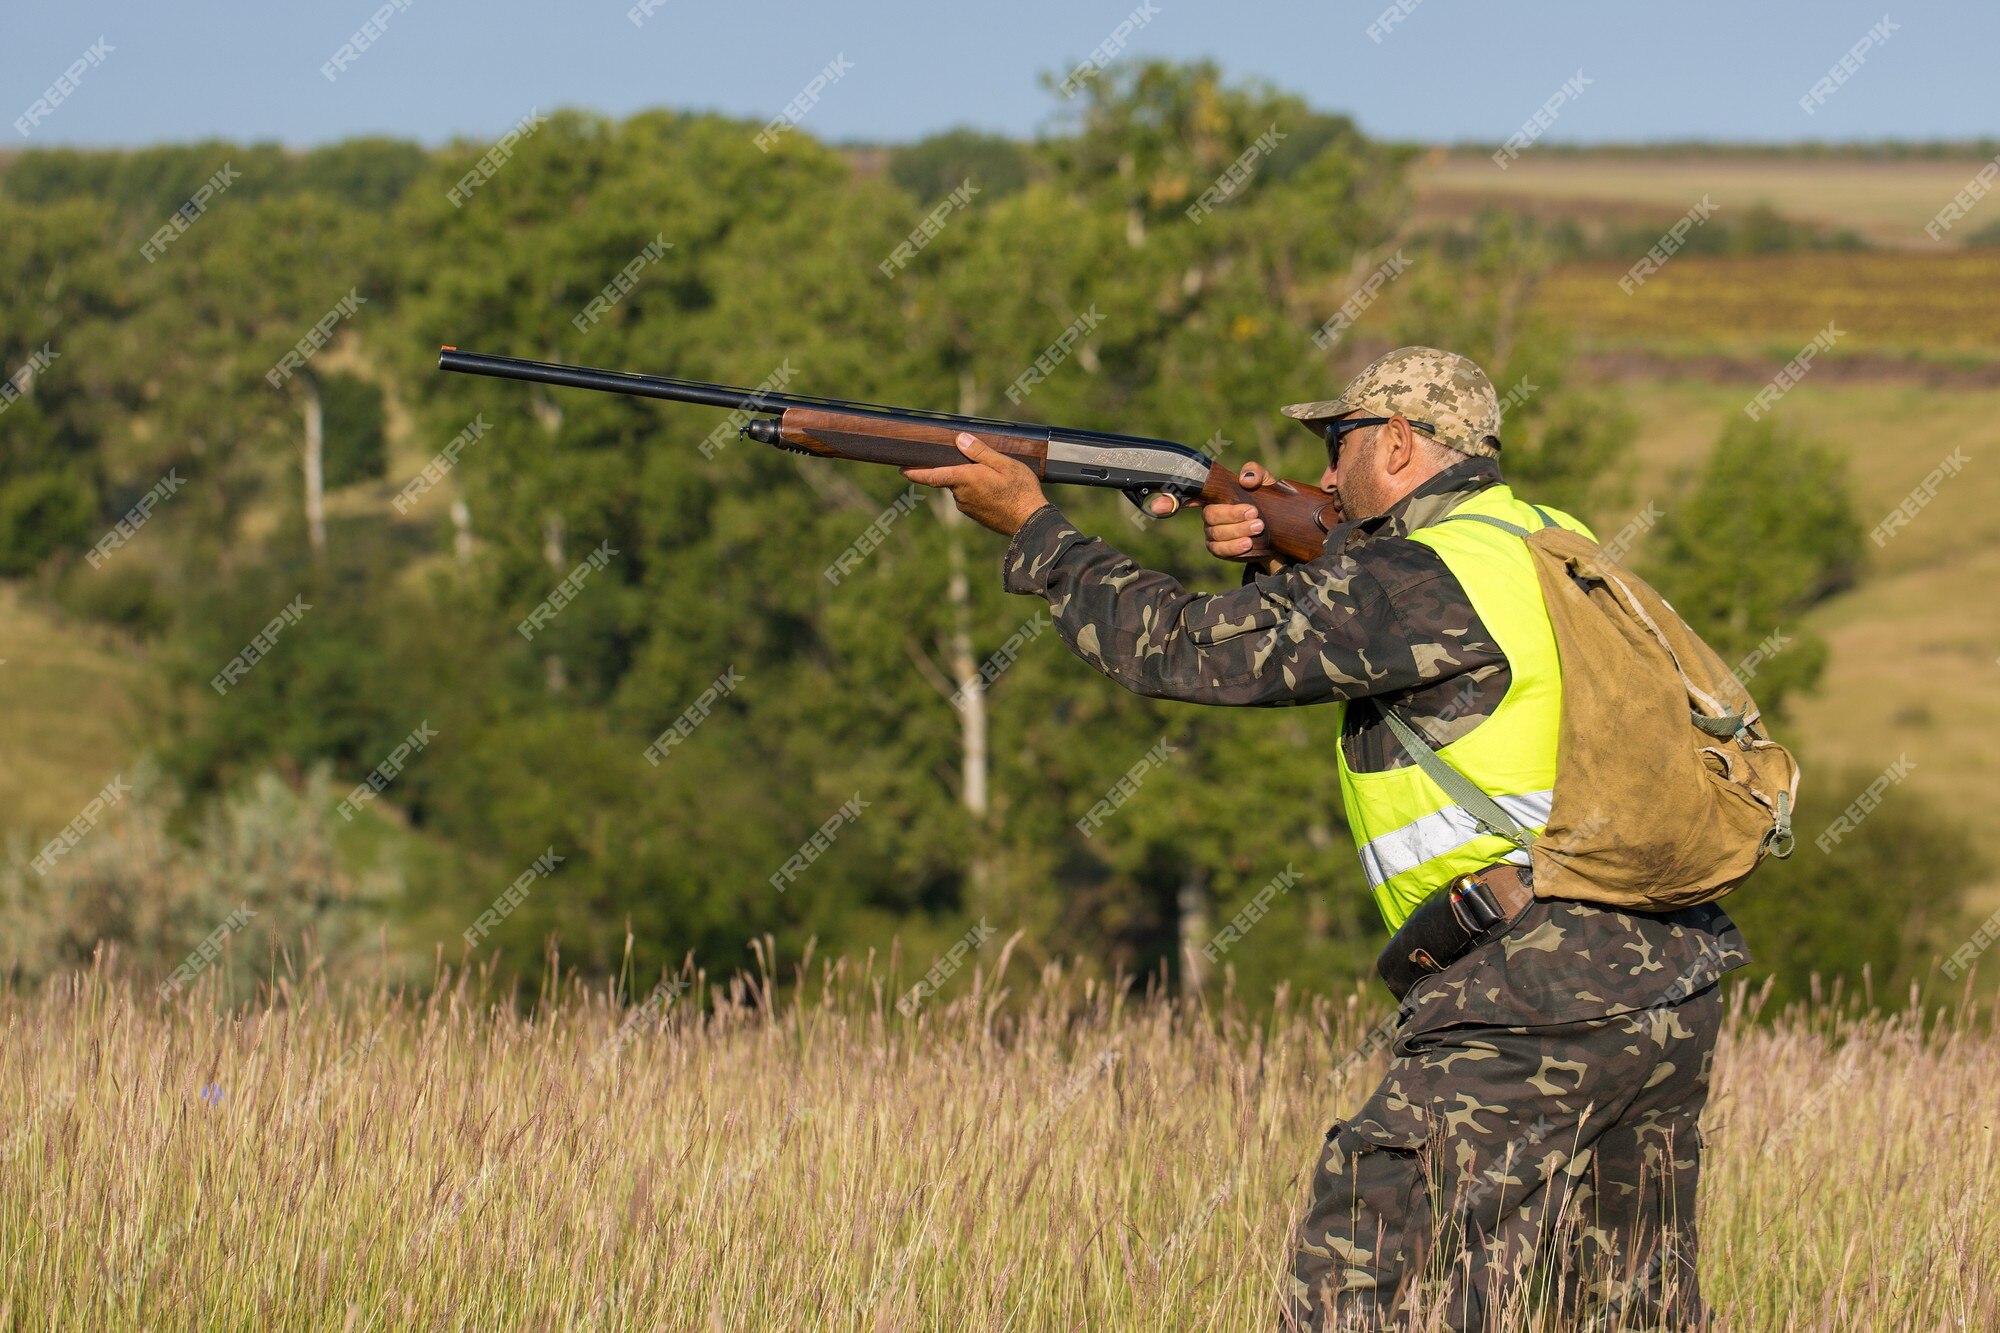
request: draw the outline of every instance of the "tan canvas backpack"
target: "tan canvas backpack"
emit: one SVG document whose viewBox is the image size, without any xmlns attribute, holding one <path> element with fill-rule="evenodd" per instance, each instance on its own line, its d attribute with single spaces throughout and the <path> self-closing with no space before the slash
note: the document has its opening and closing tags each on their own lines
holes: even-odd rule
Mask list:
<svg viewBox="0 0 2000 1333">
<path fill-rule="evenodd" d="M 1766 855 L 1789 856 L 1799 771 L 1792 754 L 1770 738 L 1744 684 L 1659 595 L 1586 536 L 1554 524 L 1533 532 L 1487 515 L 1459 514 L 1445 521 L 1485 521 L 1522 537 L 1530 548 L 1554 631 L 1562 672 L 1562 715 L 1551 817 L 1541 835 L 1526 830 L 1390 713 L 1384 713 L 1418 764 L 1484 827 L 1530 851 L 1535 895 L 1659 911 L 1710 901 L 1732 890 Z"/>
</svg>

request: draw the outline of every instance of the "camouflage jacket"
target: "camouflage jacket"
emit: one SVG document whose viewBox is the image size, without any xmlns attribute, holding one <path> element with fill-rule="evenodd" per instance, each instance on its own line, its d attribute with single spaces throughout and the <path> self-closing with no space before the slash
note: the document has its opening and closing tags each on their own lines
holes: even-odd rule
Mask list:
<svg viewBox="0 0 2000 1333">
<path fill-rule="evenodd" d="M 1006 589 L 1046 597 L 1057 630 L 1077 657 L 1141 695 L 1212 705 L 1273 706 L 1367 700 L 1348 710 L 1339 743 L 1356 771 L 1374 771 L 1411 762 L 1380 719 L 1385 703 L 1439 747 L 1460 738 L 1492 713 L 1509 686 L 1509 664 L 1440 556 L 1407 534 L 1444 518 L 1466 497 L 1501 481 L 1495 460 L 1471 457 L 1433 478 L 1381 517 L 1337 526 L 1321 559 L 1249 577 L 1241 588 L 1218 594 L 1193 593 L 1165 574 L 1144 570 L 1100 539 L 1081 534 L 1052 505 L 1035 512 L 1018 531 L 1003 558 Z M 1720 907 L 1708 906 L 1664 914 L 1627 913 L 1574 902 L 1537 900 L 1508 932 L 1412 990 L 1403 1006 L 1416 1031 L 1471 1022 L 1511 1026 L 1569 1022 L 1643 1009 L 1686 997 L 1749 959 L 1734 925 Z"/>
</svg>

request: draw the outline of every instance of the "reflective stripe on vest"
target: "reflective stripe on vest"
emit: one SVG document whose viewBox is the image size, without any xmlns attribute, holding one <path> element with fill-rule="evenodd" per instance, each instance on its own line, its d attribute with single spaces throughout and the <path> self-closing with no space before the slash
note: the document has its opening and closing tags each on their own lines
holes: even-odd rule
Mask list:
<svg viewBox="0 0 2000 1333">
<path fill-rule="evenodd" d="M 1375 838 L 1359 850 L 1370 890 L 1427 862 L 1460 849 L 1482 835 L 1474 816 L 1459 806 L 1449 806 Z M 1523 826 L 1537 831 L 1545 827 L 1552 808 L 1553 788 L 1537 793 L 1497 796 L 1497 803 Z M 1520 864 L 1528 863 L 1528 852 L 1516 851 L 1504 859 Z"/>
<path fill-rule="evenodd" d="M 1523 825 L 1541 832 L 1550 816 L 1561 714 L 1561 668 L 1531 551 L 1519 537 L 1487 523 L 1450 520 L 1457 515 L 1484 514 L 1532 531 L 1552 522 L 1589 534 L 1574 517 L 1518 502 L 1506 486 L 1493 486 L 1466 499 L 1443 520 L 1409 534 L 1409 539 L 1433 548 L 1460 583 L 1484 627 L 1509 663 L 1508 691 L 1491 714 L 1439 752 L 1444 759 L 1489 794 Z M 1354 773 L 1347 765 L 1345 751 L 1336 746 L 1343 806 L 1377 907 L 1391 930 L 1400 926 L 1414 908 L 1453 877 L 1505 861 L 1524 865 L 1528 857 L 1503 838 L 1480 831 L 1474 819 L 1417 767 L 1407 764 L 1376 773 Z"/>
</svg>

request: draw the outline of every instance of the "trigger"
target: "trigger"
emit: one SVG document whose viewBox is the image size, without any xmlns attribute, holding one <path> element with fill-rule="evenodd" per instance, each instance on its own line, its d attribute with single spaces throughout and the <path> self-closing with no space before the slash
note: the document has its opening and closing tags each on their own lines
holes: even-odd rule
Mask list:
<svg viewBox="0 0 2000 1333">
<path fill-rule="evenodd" d="M 1149 505 L 1151 497 L 1165 492 L 1143 487 L 1133 487 L 1123 491 L 1124 496 L 1137 508 L 1148 516 L 1157 518 L 1166 516 L 1154 514 Z M 1179 507 L 1177 503 L 1176 513 Z"/>
</svg>

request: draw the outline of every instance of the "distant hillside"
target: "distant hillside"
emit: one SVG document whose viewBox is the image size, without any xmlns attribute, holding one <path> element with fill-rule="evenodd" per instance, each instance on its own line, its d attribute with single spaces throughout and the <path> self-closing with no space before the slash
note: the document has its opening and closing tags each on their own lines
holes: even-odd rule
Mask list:
<svg viewBox="0 0 2000 1333">
<path fill-rule="evenodd" d="M 1992 149 L 1898 155 L 1824 154 L 1774 150 L 1701 152 L 1689 147 L 1663 153 L 1633 150 L 1547 151 L 1538 146 L 1501 169 L 1485 153 L 1436 150 L 1412 174 L 1422 205 L 1432 210 L 1488 203 L 1560 204 L 1566 210 L 1627 215 L 1643 207 L 1671 221 L 1706 195 L 1724 210 L 1745 209 L 1760 202 L 1790 217 L 1853 228 L 1875 246 L 1918 249 L 1955 247 L 1963 234 L 1934 241 L 1923 228 L 1993 155 Z"/>
</svg>

